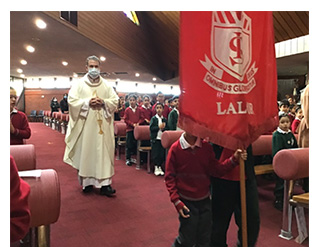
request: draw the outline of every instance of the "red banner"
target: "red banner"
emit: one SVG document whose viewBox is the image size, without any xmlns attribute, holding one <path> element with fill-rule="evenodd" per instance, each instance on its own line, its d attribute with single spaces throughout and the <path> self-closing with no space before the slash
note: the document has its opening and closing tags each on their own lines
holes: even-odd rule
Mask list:
<svg viewBox="0 0 320 247">
<path fill-rule="evenodd" d="M 247 147 L 262 134 L 273 129 L 277 126 L 277 77 L 272 16 L 272 12 L 235 12 L 226 11 L 222 12 L 181 12 L 180 17 L 180 107 L 179 126 L 186 131 L 203 138 L 209 137 L 212 142 L 233 150 Z"/>
</svg>

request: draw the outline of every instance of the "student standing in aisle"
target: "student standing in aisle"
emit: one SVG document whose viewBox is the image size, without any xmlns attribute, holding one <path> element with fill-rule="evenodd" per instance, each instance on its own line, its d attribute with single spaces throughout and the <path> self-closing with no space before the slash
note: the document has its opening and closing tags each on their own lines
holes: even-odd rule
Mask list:
<svg viewBox="0 0 320 247">
<path fill-rule="evenodd" d="M 209 247 L 211 234 L 211 213 L 210 190 L 210 175 L 222 175 L 229 171 L 238 165 L 239 158 L 246 160 L 247 156 L 246 151 L 237 150 L 222 162 L 218 161 L 215 157 L 213 150 L 210 144 L 187 132 L 182 134 L 180 138 L 172 145 L 169 151 L 166 163 L 165 181 L 171 200 L 179 214 L 180 227 L 179 228 L 179 234 L 172 246 L 176 247 L 181 246 L 194 246 Z"/>
<path fill-rule="evenodd" d="M 174 96 L 171 100 L 172 109 L 169 114 L 168 119 L 168 124 L 169 130 L 177 130 L 177 126 L 179 115 L 179 96 Z"/>
</svg>

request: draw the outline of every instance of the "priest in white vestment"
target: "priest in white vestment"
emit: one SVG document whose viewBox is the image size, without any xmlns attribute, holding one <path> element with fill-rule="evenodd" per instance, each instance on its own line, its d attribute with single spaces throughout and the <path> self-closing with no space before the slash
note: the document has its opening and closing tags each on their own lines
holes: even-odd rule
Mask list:
<svg viewBox="0 0 320 247">
<path fill-rule="evenodd" d="M 91 56 L 87 58 L 86 69 L 88 73 L 78 81 L 73 84 L 68 94 L 69 114 L 69 120 L 68 127 L 65 139 L 66 147 L 64 157 L 64 161 L 78 170 L 79 184 L 83 186 L 83 192 L 89 192 L 93 190 L 93 187 L 100 188 L 100 194 L 110 196 L 114 194 L 115 190 L 111 187 L 112 177 L 114 174 L 114 154 L 115 144 L 113 120 L 114 112 L 118 103 L 118 97 L 112 86 L 108 85 L 108 82 L 100 76 L 100 60 L 95 56 Z"/>
</svg>

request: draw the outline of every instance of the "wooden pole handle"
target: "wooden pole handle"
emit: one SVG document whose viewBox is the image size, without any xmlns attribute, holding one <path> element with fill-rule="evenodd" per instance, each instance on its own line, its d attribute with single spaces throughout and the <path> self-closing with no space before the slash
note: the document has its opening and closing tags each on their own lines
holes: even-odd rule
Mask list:
<svg viewBox="0 0 320 247">
<path fill-rule="evenodd" d="M 248 247 L 247 236 L 247 219 L 246 200 L 246 187 L 245 180 L 246 182 L 245 171 L 245 166 L 244 161 L 241 157 L 239 160 L 240 166 L 240 187 L 241 205 L 241 213 L 242 231 L 242 247 Z"/>
</svg>

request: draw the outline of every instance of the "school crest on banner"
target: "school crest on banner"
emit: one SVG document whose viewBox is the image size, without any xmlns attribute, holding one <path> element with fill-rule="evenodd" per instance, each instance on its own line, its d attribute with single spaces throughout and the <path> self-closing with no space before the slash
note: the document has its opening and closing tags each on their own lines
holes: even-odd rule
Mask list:
<svg viewBox="0 0 320 247">
<path fill-rule="evenodd" d="M 277 76 L 274 46 L 274 38 L 272 18 L 272 12 L 223 11 L 211 12 L 188 12 L 180 13 L 180 87 L 181 91 L 180 100 L 180 106 L 179 127 L 203 138 L 207 137 L 216 144 L 232 149 L 239 147 L 246 147 L 262 134 L 273 130 L 277 124 Z"/>
<path fill-rule="evenodd" d="M 216 90 L 224 93 L 237 94 L 244 94 L 249 92 L 254 88 L 256 84 L 254 76 L 258 69 L 255 66 L 255 61 L 252 62 L 252 58 L 251 19 L 242 11 L 240 15 L 235 12 L 227 12 L 223 12 L 219 15 L 217 12 L 213 12 L 212 16 L 211 39 L 211 61 L 205 53 L 205 61 L 200 60 L 201 64 L 208 70 L 204 77 L 203 81 Z M 238 83 L 233 83 L 223 79 L 223 73 L 227 73 L 231 76 L 239 81 Z"/>
</svg>

